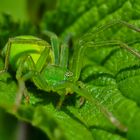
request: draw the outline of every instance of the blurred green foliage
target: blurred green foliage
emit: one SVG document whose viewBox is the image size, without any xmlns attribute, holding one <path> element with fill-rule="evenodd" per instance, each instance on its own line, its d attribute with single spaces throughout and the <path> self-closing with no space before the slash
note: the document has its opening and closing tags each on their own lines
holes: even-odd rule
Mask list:
<svg viewBox="0 0 140 140">
<path fill-rule="evenodd" d="M 67 97 L 67 99 L 59 112 L 56 108 L 56 104 L 60 97 L 55 93 L 48 93 L 38 90 L 31 82 L 27 83 L 27 87 L 30 95 L 30 104 L 25 106 L 24 102 L 16 113 L 11 112 L 16 97 L 17 85 L 15 78 L 15 73 L 10 70 L 7 73 L 0 75 L 0 140 L 19 140 L 19 133 L 26 133 L 26 137 L 22 140 L 36 139 L 47 140 L 47 139 L 56 140 L 82 140 L 86 139 L 91 140 L 140 140 L 140 110 L 139 106 L 140 102 L 140 60 L 136 57 L 125 50 L 119 48 L 119 45 L 106 45 L 104 44 L 100 47 L 89 48 L 85 52 L 85 56 L 81 58 L 81 62 L 84 62 L 80 78 L 85 84 L 86 89 L 92 92 L 92 96 L 111 112 L 123 123 L 128 127 L 128 132 L 124 133 L 117 130 L 105 117 L 96 106 L 92 106 L 87 100 L 81 108 L 78 108 L 79 98 L 75 94 Z M 50 30 L 56 33 L 62 39 L 69 34 L 72 36 L 71 45 L 71 50 L 75 51 L 77 40 L 79 40 L 88 47 L 90 47 L 90 43 L 105 42 L 112 40 L 119 40 L 127 44 L 137 51 L 140 51 L 140 36 L 138 32 L 135 32 L 124 26 L 117 24 L 107 29 L 99 31 L 101 27 L 115 20 L 124 20 L 140 28 L 140 4 L 139 0 L 58 0 L 5 0 L 1 0 L 0 9 L 0 49 L 3 48 L 9 37 L 13 37 L 19 35 L 32 35 L 46 39 L 42 33 L 46 30 Z M 0 68 L 3 68 L 3 58 L 0 58 Z M 71 53 L 69 57 L 73 57 Z"/>
<path fill-rule="evenodd" d="M 1 15 L 0 16 L 0 20 L 2 17 L 2 13 L 6 13 L 12 15 L 12 17 L 15 19 L 13 20 L 18 20 L 23 21 L 27 20 L 26 7 L 26 0 L 11 0 L 13 1 L 9 0 L 1 0 L 0 7 L 0 11 Z"/>
</svg>

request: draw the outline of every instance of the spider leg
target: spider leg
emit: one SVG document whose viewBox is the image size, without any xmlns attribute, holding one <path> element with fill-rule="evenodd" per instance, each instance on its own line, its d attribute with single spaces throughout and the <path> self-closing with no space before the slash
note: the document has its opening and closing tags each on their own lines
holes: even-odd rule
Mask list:
<svg viewBox="0 0 140 140">
<path fill-rule="evenodd" d="M 113 41 L 109 41 L 95 42 L 97 43 L 92 42 L 88 42 L 86 43 L 82 46 L 78 48 L 75 54 L 73 61 L 72 71 L 74 76 L 74 80 L 75 82 L 79 80 L 77 79 L 79 79 L 82 67 L 82 63 L 84 60 L 84 55 L 86 48 L 92 47 L 90 48 L 99 47 L 111 46 L 112 47 L 114 45 L 118 45 L 122 48 L 126 50 L 135 56 L 139 59 L 140 59 L 140 52 L 135 51 L 135 50 L 130 47 L 125 43 L 120 42 L 122 41 L 115 40 L 111 40 Z M 80 88 L 82 86 L 80 82 L 79 84 Z M 83 99 L 82 101 L 84 101 Z"/>
<path fill-rule="evenodd" d="M 69 88 L 74 92 L 83 97 L 87 100 L 94 106 L 96 105 L 96 106 L 104 115 L 109 121 L 121 131 L 123 132 L 127 132 L 128 128 L 124 125 L 110 112 L 100 103 L 95 99 L 92 97 L 91 93 L 88 93 L 90 92 L 84 89 L 79 88 L 79 87 L 72 83 L 67 81 L 62 81 L 64 82 L 61 82 L 53 87 L 56 90 L 60 90 Z"/>
<path fill-rule="evenodd" d="M 61 67 L 66 69 L 68 64 L 68 48 L 69 50 L 68 45 L 67 43 L 63 43 L 61 46 L 60 60 L 60 65 L 59 63 L 60 67 Z"/>
<path fill-rule="evenodd" d="M 19 86 L 18 91 L 16 95 L 17 95 L 15 102 L 15 111 L 18 108 L 21 102 L 21 100 L 24 93 L 24 95 L 28 104 L 29 100 L 28 92 L 25 85 L 25 81 L 26 81 L 32 78 L 36 75 L 38 75 L 38 73 L 40 73 L 46 63 L 46 61 L 48 57 L 49 52 L 49 48 L 45 47 L 44 52 L 43 50 L 36 64 L 34 62 L 31 56 L 29 55 L 25 55 L 18 59 L 20 59 L 20 60 L 18 68 L 17 67 L 16 77 Z M 26 63 L 28 67 L 26 71 L 27 71 L 23 76 L 24 66 L 25 62 Z"/>
<path fill-rule="evenodd" d="M 43 32 L 43 35 L 48 36 L 50 38 L 51 44 L 52 49 L 54 58 L 54 63 L 55 65 L 59 65 L 60 57 L 59 59 L 60 51 L 60 42 L 57 36 L 52 32 L 46 30 L 46 31 Z"/>
<path fill-rule="evenodd" d="M 140 59 L 140 52 L 135 51 L 135 50 L 127 45 L 127 44 L 117 40 L 111 40 L 113 41 L 109 41 L 95 42 L 96 43 L 92 42 L 88 42 L 76 48 L 73 56 L 73 60 L 71 70 L 72 71 L 74 76 L 74 80 L 75 82 L 79 79 L 81 71 L 83 65 L 85 52 L 87 48 L 102 47 L 109 46 L 113 47 L 112 46 L 118 45 L 122 48 L 126 50 L 135 56 Z"/>
<path fill-rule="evenodd" d="M 68 35 L 65 39 L 64 43 L 61 44 L 57 36 L 53 33 L 49 31 L 44 31 L 43 34 L 45 34 L 45 35 L 50 37 L 51 44 L 54 55 L 53 53 L 54 57 L 54 60 L 55 58 L 54 63 L 55 65 L 59 65 L 63 68 L 67 68 L 68 60 L 68 48 L 69 50 L 68 45 L 68 43 L 70 39 L 70 35 Z"/>
<path fill-rule="evenodd" d="M 56 107 L 59 111 L 60 110 L 63 103 L 65 99 L 66 93 L 65 91 L 61 91 L 63 92 L 58 92 L 58 93 L 60 96 L 59 102 L 58 102 Z"/>
<path fill-rule="evenodd" d="M 67 69 L 68 65 L 69 54 L 69 50 L 70 48 L 69 47 L 72 35 L 71 37 L 71 34 L 68 34 L 64 39 L 63 43 L 61 45 L 60 59 L 60 65 L 59 63 L 60 67 L 61 67 L 65 69 Z"/>
<path fill-rule="evenodd" d="M 8 43 L 5 45 L 7 45 L 6 48 L 6 54 L 5 58 L 4 67 L 1 71 L 0 69 L 0 74 L 5 73 L 3 72 L 7 72 L 9 63 L 10 52 L 11 48 L 11 40 L 9 39 Z"/>
<path fill-rule="evenodd" d="M 22 96 L 24 95 L 26 99 L 27 104 L 29 101 L 28 91 L 27 90 L 25 85 L 25 81 L 29 79 L 33 76 L 35 72 L 34 71 L 31 71 L 31 69 L 34 70 L 35 66 L 34 68 L 35 65 L 31 57 L 32 56 L 27 55 L 29 56 L 25 55 L 27 56 L 23 56 L 20 58 L 20 62 L 16 72 L 16 78 L 18 82 L 18 88 L 19 86 L 16 96 L 14 110 L 15 111 L 17 110 L 21 102 Z M 30 71 L 26 72 L 23 76 L 24 64 L 27 63 L 29 64 L 30 63 Z"/>
<path fill-rule="evenodd" d="M 65 99 L 65 97 L 67 94 L 72 93 L 71 88 L 70 87 L 66 87 L 66 88 L 60 86 L 61 84 L 59 85 L 59 83 L 58 83 L 58 88 L 60 88 L 61 90 L 58 89 L 57 92 L 60 95 L 60 99 L 57 105 L 57 109 L 60 110 L 61 107 Z M 57 85 L 53 86 L 54 92 L 56 90 Z M 61 89 L 62 87 L 63 89 Z M 65 89 L 64 91 L 63 89 Z M 61 83 L 61 82 L 60 82 Z M 60 87 L 59 86 L 60 86 Z"/>
<path fill-rule="evenodd" d="M 49 56 L 50 48 L 49 47 L 45 47 L 45 48 L 41 53 L 39 58 L 36 64 L 35 65 L 35 69 L 37 72 L 41 72 L 41 71 L 47 63 L 46 64 L 47 60 L 48 56 Z"/>
<path fill-rule="evenodd" d="M 86 47 L 91 48 L 92 46 L 92 48 L 96 47 L 100 47 L 105 46 L 103 47 L 107 46 L 111 46 L 111 48 L 114 44 L 114 46 L 117 45 L 118 45 L 122 48 L 126 50 L 135 56 L 140 59 L 140 52 L 135 51 L 135 50 L 130 47 L 125 43 L 122 42 L 118 40 L 114 40 L 110 41 L 104 41 L 93 43 L 95 42 L 89 42 L 85 44 L 85 48 L 88 48 Z"/>
<path fill-rule="evenodd" d="M 82 38 L 86 39 L 86 36 L 90 35 L 88 34 L 96 35 L 103 31 L 108 29 L 112 27 L 113 26 L 118 25 L 116 24 L 129 28 L 127 29 L 131 29 L 137 32 L 140 32 L 140 28 L 136 27 L 136 26 L 126 22 L 127 21 L 119 20 L 113 20 L 113 21 L 106 24 L 102 26 L 97 27 L 95 30 L 90 32 L 90 31 L 84 35 L 81 39 L 84 39 Z"/>
<path fill-rule="evenodd" d="M 134 50 L 126 44 L 121 42 L 117 40 L 110 41 L 96 42 L 85 40 L 88 38 L 86 37 L 87 35 L 89 39 L 89 34 L 93 35 L 94 38 L 94 35 L 98 34 L 103 31 L 117 24 L 119 24 L 133 30 L 137 32 L 140 32 L 140 29 L 137 27 L 124 21 L 120 20 L 115 20 L 117 21 L 114 21 L 105 25 L 101 26 L 102 27 L 97 28 L 97 30 L 90 32 L 86 34 L 81 38 L 77 44 L 76 43 L 75 50 L 73 56 L 73 60 L 72 65 L 70 69 L 73 72 L 74 76 L 74 81 L 77 81 L 79 78 L 82 66 L 83 65 L 84 53 L 86 50 L 86 48 L 91 47 L 102 46 L 113 45 L 121 45 L 119 46 L 125 49 L 136 56 L 136 57 L 140 58 L 140 54 Z"/>
</svg>

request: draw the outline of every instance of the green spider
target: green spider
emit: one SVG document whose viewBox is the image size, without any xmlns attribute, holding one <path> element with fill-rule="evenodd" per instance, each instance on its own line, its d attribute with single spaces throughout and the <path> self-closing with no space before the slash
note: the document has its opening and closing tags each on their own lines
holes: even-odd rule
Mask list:
<svg viewBox="0 0 140 140">
<path fill-rule="evenodd" d="M 84 97 L 87 100 L 94 106 L 96 105 L 112 124 L 125 133 L 127 131 L 127 127 L 122 124 L 118 119 L 102 105 L 96 100 L 95 100 L 87 90 L 83 88 L 84 83 L 79 81 L 80 73 L 82 68 L 82 64 L 86 43 L 81 42 L 75 47 L 73 55 L 70 66 L 68 66 L 69 60 L 68 54 L 69 50 L 67 40 L 62 43 L 59 41 L 56 35 L 46 30 L 45 34 L 50 37 L 51 45 L 45 41 L 41 39 L 31 36 L 21 36 L 10 38 L 8 42 L 4 48 L 2 52 L 5 57 L 5 65 L 4 69 L 0 71 L 0 73 L 6 72 L 10 63 L 12 69 L 16 71 L 16 78 L 18 82 L 19 87 L 16 100 L 15 101 L 15 105 L 17 109 L 20 104 L 23 94 L 26 98 L 28 102 L 29 98 L 27 93 L 28 93 L 25 85 L 25 81 L 30 80 L 40 89 L 49 92 L 51 91 L 56 92 L 60 95 L 60 100 L 58 106 L 59 107 L 61 106 L 65 98 L 65 95 L 69 93 L 76 93 L 80 96 Z M 140 58 L 139 54 L 123 43 L 111 41 L 105 44 L 101 43 L 91 43 L 91 47 L 104 45 L 115 44 L 119 44 L 119 45 L 135 55 Z M 118 23 L 123 25 L 136 31 L 140 31 L 137 28 L 127 23 L 121 21 L 117 21 L 107 25 L 100 28 L 97 33 Z"/>
</svg>

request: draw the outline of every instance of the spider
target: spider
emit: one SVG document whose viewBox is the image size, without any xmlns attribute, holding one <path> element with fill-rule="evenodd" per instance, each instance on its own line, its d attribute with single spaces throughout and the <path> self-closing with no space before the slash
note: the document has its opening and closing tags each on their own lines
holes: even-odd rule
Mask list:
<svg viewBox="0 0 140 140">
<path fill-rule="evenodd" d="M 101 104 L 90 95 L 92 94 L 81 86 L 85 84 L 79 81 L 80 74 L 82 67 L 82 63 L 84 56 L 84 52 L 86 48 L 86 42 L 84 43 L 79 41 L 75 47 L 70 67 L 68 64 L 70 60 L 68 56 L 69 49 L 68 44 L 68 39 L 62 42 L 61 42 L 54 33 L 47 31 L 46 30 L 45 34 L 50 37 L 50 44 L 43 40 L 33 36 L 19 36 L 12 38 L 10 38 L 3 50 L 2 53 L 5 57 L 5 64 L 4 69 L 0 71 L 0 73 L 6 72 L 8 69 L 8 65 L 10 64 L 12 69 L 16 72 L 16 77 L 19 86 L 16 99 L 15 100 L 15 105 L 17 109 L 21 102 L 22 96 L 24 95 L 28 103 L 29 99 L 28 92 L 25 83 L 27 80 L 31 80 L 35 85 L 37 87 L 42 90 L 49 92 L 52 91 L 58 93 L 60 96 L 60 100 L 58 104 L 58 109 L 62 104 L 66 95 L 69 93 L 76 93 L 80 96 L 84 97 L 87 100 L 94 106 L 96 105 L 112 124 L 125 133 L 127 131 L 127 127 L 125 126 L 110 112 Z M 90 47 L 113 44 L 117 44 L 127 50 L 131 53 L 140 58 L 139 54 L 127 45 L 118 41 L 111 41 L 106 43 L 91 43 Z M 116 21 L 102 27 L 97 30 L 97 33 L 118 23 L 139 32 L 140 30 L 132 25 L 127 23 L 123 21 Z"/>
</svg>

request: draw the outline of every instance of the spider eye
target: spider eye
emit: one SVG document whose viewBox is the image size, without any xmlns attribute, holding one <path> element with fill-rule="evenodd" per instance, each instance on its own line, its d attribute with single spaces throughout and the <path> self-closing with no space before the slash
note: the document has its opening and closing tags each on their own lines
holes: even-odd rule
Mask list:
<svg viewBox="0 0 140 140">
<path fill-rule="evenodd" d="M 65 78 L 66 76 L 68 78 L 73 76 L 73 73 L 71 71 L 67 71 L 65 74 Z"/>
</svg>

